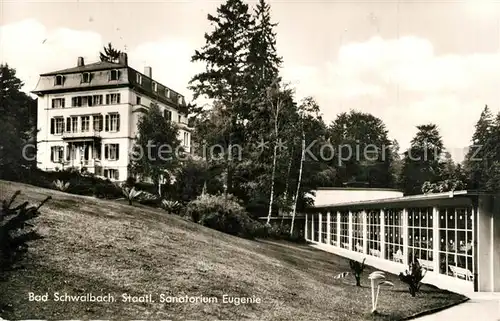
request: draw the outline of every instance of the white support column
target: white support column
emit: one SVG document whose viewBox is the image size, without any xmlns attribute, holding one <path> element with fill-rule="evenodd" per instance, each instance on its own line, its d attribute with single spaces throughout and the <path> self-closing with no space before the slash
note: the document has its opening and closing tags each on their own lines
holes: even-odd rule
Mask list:
<svg viewBox="0 0 500 321">
<path fill-rule="evenodd" d="M 311 241 L 315 242 L 314 237 L 314 233 L 315 235 L 314 229 L 316 228 L 314 224 L 314 215 L 318 215 L 315 213 L 314 212 L 311 216 Z"/>
<path fill-rule="evenodd" d="M 407 208 L 404 208 L 403 211 L 402 219 L 402 223 L 403 235 L 402 233 L 403 239 L 403 264 L 408 267 L 408 253 L 409 255 L 408 248 L 408 213 Z"/>
<path fill-rule="evenodd" d="M 368 253 L 368 245 L 367 226 L 367 214 L 365 210 L 363 210 L 362 213 L 363 232 L 363 253 L 366 254 Z"/>
<path fill-rule="evenodd" d="M 341 247 L 340 240 L 341 242 L 341 231 L 340 233 L 341 225 L 341 216 L 339 211 L 337 211 L 336 214 L 337 229 L 337 233 L 336 238 L 338 248 L 339 247 Z"/>
<path fill-rule="evenodd" d="M 331 214 L 329 210 L 327 213 L 327 244 L 330 245 L 331 245 Z"/>
<path fill-rule="evenodd" d="M 432 218 L 432 227 L 433 225 L 432 232 L 433 238 L 432 245 L 433 267 L 433 269 L 435 273 L 439 273 L 440 266 L 439 265 L 440 261 L 439 260 L 439 250 L 440 246 L 439 239 L 440 241 L 439 234 L 439 211 L 437 207 L 433 207 Z"/>
<path fill-rule="evenodd" d="M 319 213 L 318 216 L 319 217 L 318 220 L 318 242 L 321 243 L 322 243 L 322 213 Z"/>
<path fill-rule="evenodd" d="M 305 214 L 305 226 L 304 230 L 305 240 L 309 240 L 308 231 L 308 214 Z"/>
<path fill-rule="evenodd" d="M 380 248 L 381 258 L 384 259 L 386 258 L 385 253 L 385 213 L 384 209 L 381 209 L 380 212 Z"/>
<path fill-rule="evenodd" d="M 353 214 L 350 210 L 348 216 L 348 238 L 349 250 L 353 251 L 353 229 L 352 218 Z"/>
</svg>

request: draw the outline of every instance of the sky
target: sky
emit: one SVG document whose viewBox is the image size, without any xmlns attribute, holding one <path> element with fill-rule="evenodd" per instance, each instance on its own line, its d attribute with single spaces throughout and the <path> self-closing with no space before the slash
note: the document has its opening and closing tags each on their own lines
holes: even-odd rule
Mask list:
<svg viewBox="0 0 500 321">
<path fill-rule="evenodd" d="M 330 123 L 340 113 L 355 110 L 370 113 L 382 119 L 388 129 L 390 138 L 398 140 L 402 150 L 406 149 L 420 124 L 434 123 L 438 126 L 445 145 L 455 160 L 460 161 L 464 155 L 463 148 L 469 145 L 477 121 L 485 104 L 495 113 L 500 112 L 500 1 L 486 0 L 440 1 L 334 1 L 282 1 L 270 1 L 273 21 L 277 22 L 277 50 L 284 60 L 282 72 L 284 79 L 295 87 L 297 100 L 312 95 L 319 103 L 325 122 Z M 221 1 L 198 0 L 188 1 L 48 1 L 0 0 L 0 60 L 17 69 L 17 76 L 25 83 L 24 91 L 34 90 L 40 73 L 76 66 L 77 57 L 82 56 L 86 63 L 96 62 L 103 45 L 112 42 L 115 47 L 128 53 L 129 65 L 141 72 L 145 66 L 151 66 L 156 80 L 191 99 L 192 95 L 187 88 L 188 82 L 204 65 L 190 63 L 191 55 L 204 44 L 204 33 L 212 30 L 206 14 L 214 14 Z M 252 9 L 256 1 L 247 1 Z"/>
</svg>

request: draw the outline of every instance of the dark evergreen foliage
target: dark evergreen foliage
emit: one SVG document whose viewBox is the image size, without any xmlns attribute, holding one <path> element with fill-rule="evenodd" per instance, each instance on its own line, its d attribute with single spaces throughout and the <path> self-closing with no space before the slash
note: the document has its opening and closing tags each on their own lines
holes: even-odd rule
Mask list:
<svg viewBox="0 0 500 321">
<path fill-rule="evenodd" d="M 111 62 L 118 63 L 121 52 L 113 47 L 111 43 L 107 43 L 109 44 L 103 48 L 103 52 L 100 52 L 100 60 L 103 62 Z"/>
<path fill-rule="evenodd" d="M 355 277 L 356 281 L 356 286 L 361 286 L 361 281 L 360 283 L 361 277 L 361 276 L 365 268 L 366 267 L 364 263 L 366 259 L 365 257 L 361 263 L 357 261 L 351 260 L 349 262 L 350 267 Z"/>
<path fill-rule="evenodd" d="M 42 238 L 36 231 L 32 229 L 33 225 L 32 220 L 40 215 L 39 208 L 52 197 L 48 196 L 39 206 L 29 206 L 29 202 L 24 202 L 17 206 L 13 206 L 13 203 L 21 191 L 17 191 L 9 200 L 4 199 L 0 211 L 0 271 L 4 272 L 10 269 L 15 268 L 15 264 L 19 262 L 27 251 L 29 242 Z"/>
</svg>

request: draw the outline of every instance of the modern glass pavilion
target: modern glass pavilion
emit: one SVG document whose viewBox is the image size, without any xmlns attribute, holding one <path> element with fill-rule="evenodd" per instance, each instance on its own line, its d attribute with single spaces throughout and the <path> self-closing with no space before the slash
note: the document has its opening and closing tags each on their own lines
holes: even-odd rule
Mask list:
<svg viewBox="0 0 500 321">
<path fill-rule="evenodd" d="M 366 263 L 380 269 L 395 273 L 404 272 L 410 262 L 418 261 L 428 270 L 424 282 L 461 293 L 478 292 L 500 292 L 500 204 L 494 196 L 468 191 L 454 191 L 456 192 L 390 198 L 366 201 L 335 203 L 316 206 L 306 213 L 305 224 L 306 240 L 314 244 L 317 248 L 350 258 L 360 260 L 366 257 Z"/>
</svg>

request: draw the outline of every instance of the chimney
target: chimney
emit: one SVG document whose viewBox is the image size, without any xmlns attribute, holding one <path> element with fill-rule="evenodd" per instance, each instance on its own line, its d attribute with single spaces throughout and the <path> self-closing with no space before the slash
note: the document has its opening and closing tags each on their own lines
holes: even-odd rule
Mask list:
<svg viewBox="0 0 500 321">
<path fill-rule="evenodd" d="M 144 69 L 144 73 L 147 77 L 152 78 L 152 68 L 150 67 L 145 67 Z"/>
<path fill-rule="evenodd" d="M 78 57 L 77 62 L 77 66 L 80 67 L 84 66 L 84 58 L 82 57 Z"/>
<path fill-rule="evenodd" d="M 119 61 L 119 64 L 127 66 L 128 64 L 128 58 L 126 53 L 122 52 L 121 54 L 120 52 L 118 63 Z"/>
</svg>

